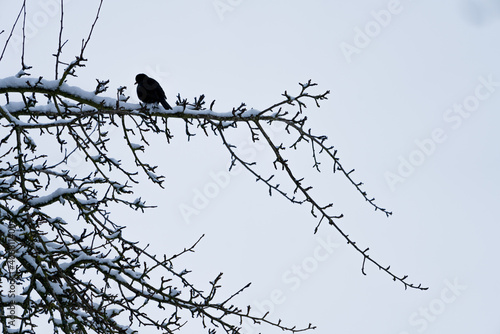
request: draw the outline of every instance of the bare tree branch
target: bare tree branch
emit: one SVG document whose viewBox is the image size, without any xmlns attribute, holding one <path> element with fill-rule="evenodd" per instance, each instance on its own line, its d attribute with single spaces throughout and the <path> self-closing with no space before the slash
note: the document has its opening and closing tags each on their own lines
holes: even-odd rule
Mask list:
<svg viewBox="0 0 500 334">
<path fill-rule="evenodd" d="M 0 106 L 0 214 L 0 278 L 16 284 L 23 291 L 14 297 L 2 293 L 0 297 L 0 321 L 3 333 L 34 333 L 42 317 L 58 331 L 66 333 L 137 333 L 138 326 L 149 326 L 170 334 L 182 328 L 189 318 L 197 318 L 209 332 L 239 333 L 244 319 L 256 324 L 268 325 L 293 333 L 314 329 L 313 325 L 299 327 L 283 325 L 281 320 L 271 320 L 268 313 L 257 317 L 249 306 L 242 308 L 234 305 L 235 299 L 249 287 L 250 283 L 221 298 L 222 272 L 210 280 L 207 292 L 191 282 L 189 269 L 178 267 L 178 258 L 193 252 L 203 236 L 187 247 L 172 255 L 150 253 L 145 246 L 124 236 L 125 227 L 114 222 L 109 207 L 114 203 L 137 211 L 155 207 L 134 196 L 134 186 L 142 176 L 161 187 L 164 179 L 144 154 L 153 137 L 164 136 L 168 143 L 173 139 L 169 124 L 180 122 L 188 139 L 197 134 L 218 137 L 229 154 L 231 168 L 239 164 L 265 186 L 270 195 L 277 194 L 296 204 L 305 204 L 317 222 L 315 234 L 323 221 L 332 226 L 362 257 L 361 272 L 366 276 L 365 265 L 371 263 L 407 288 L 426 290 L 424 286 L 407 282 L 407 276 L 400 276 L 368 255 L 369 248 L 361 248 L 337 223 L 344 214 L 331 212 L 334 204 L 316 198 L 308 181 L 296 171 L 292 151 L 311 155 L 312 170 L 320 172 L 325 161 L 336 175 L 343 175 L 371 207 L 389 217 L 392 213 L 376 203 L 353 177 L 353 172 L 342 165 L 333 146 L 328 145 L 325 135 L 316 135 L 306 125 L 305 108 L 313 103 L 317 107 L 328 97 L 329 91 L 314 94 L 317 85 L 310 80 L 301 84 L 297 96 L 284 91 L 281 101 L 261 110 L 250 109 L 243 103 L 229 111 L 220 113 L 213 111 L 215 99 L 207 109 L 205 96 L 201 95 L 191 102 L 178 94 L 174 110 L 165 110 L 156 106 L 129 103 L 123 86 L 117 89 L 115 98 L 101 96 L 108 88 L 109 80 L 98 80 L 94 91 L 68 85 L 68 81 L 85 62 L 84 52 L 89 44 L 103 4 L 101 0 L 87 38 L 83 39 L 79 55 L 67 65 L 62 60 L 64 17 L 64 1 L 61 0 L 58 45 L 55 54 L 55 80 L 27 77 L 30 67 L 25 65 L 26 2 L 24 1 L 0 56 L 1 61 L 19 19 L 23 13 L 23 46 L 20 71 L 16 76 L 0 79 L 0 94 L 6 94 L 6 103 Z M 231 138 L 231 134 L 242 130 L 255 145 L 260 141 L 272 154 L 272 161 L 248 161 L 242 158 L 240 149 Z M 86 172 L 69 168 L 66 162 L 78 153 L 89 168 Z M 110 148 L 113 142 L 128 148 L 129 156 L 116 156 Z M 275 124 L 286 130 L 286 139 L 274 139 L 271 128 Z M 124 136 L 110 136 L 110 129 L 119 129 Z M 21 313 L 7 314 L 6 309 L 18 307 Z M 58 67 L 63 64 L 67 66 L 60 76 Z"/>
<path fill-rule="evenodd" d="M 21 15 L 24 12 L 25 8 L 25 1 L 23 1 L 23 5 L 22 5 L 20 10 L 13 24 L 9 35 L 4 45 L 2 52 L 0 56 L 0 61 L 3 59 L 4 55 L 11 38 L 12 38 L 14 30 Z M 2 30 L 2 34 L 4 31 L 5 30 Z"/>
<path fill-rule="evenodd" d="M 63 43 L 62 42 L 63 27 L 64 21 L 64 0 L 60 0 L 60 25 L 58 37 L 58 46 L 57 51 L 54 55 L 56 59 L 55 66 L 55 80 L 59 79 L 58 78 L 58 72 L 60 61 L 60 57 L 62 52 L 62 48 L 63 48 L 67 41 Z"/>
</svg>

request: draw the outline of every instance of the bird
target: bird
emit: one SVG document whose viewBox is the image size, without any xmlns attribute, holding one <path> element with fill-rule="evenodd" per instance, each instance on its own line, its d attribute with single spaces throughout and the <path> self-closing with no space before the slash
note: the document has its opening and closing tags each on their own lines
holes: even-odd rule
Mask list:
<svg viewBox="0 0 500 334">
<path fill-rule="evenodd" d="M 167 111 L 173 108 L 166 102 L 166 96 L 164 91 L 156 80 L 147 76 L 147 75 L 141 73 L 136 75 L 135 80 L 135 84 L 137 84 L 137 93 L 138 97 L 142 102 L 147 103 L 160 103 Z"/>
</svg>

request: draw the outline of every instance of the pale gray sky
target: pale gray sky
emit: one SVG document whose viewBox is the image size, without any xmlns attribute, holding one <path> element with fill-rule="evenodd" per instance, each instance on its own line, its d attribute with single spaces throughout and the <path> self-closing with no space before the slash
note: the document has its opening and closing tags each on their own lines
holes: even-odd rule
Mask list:
<svg viewBox="0 0 500 334">
<path fill-rule="evenodd" d="M 365 183 L 365 190 L 395 214 L 391 218 L 374 211 L 340 174 L 332 175 L 326 165 L 322 174 L 307 172 L 318 187 L 318 198 L 334 203 L 337 210 L 345 215 L 340 224 L 357 243 L 370 248 L 371 255 L 411 281 L 431 287 L 428 291 L 408 291 L 372 266 L 366 268 L 368 276 L 361 275 L 362 259 L 334 230 L 324 224 L 316 235 L 312 234 L 317 221 L 310 216 L 308 207 L 295 207 L 277 196 L 269 197 L 266 188 L 244 172 L 225 175 L 230 158 L 217 138 L 206 138 L 200 133 L 187 144 L 182 125 L 173 125 L 175 138 L 170 145 L 159 139 L 148 151 L 166 177 L 165 191 L 143 183 L 136 192 L 158 208 L 142 216 L 118 212 L 115 219 L 128 227 L 129 238 L 149 242 L 155 251 L 171 253 L 191 244 L 203 233 L 207 234 L 196 254 L 184 259 L 194 280 L 204 284 L 222 270 L 228 294 L 252 280 L 252 287 L 237 300 L 243 305 L 271 309 L 270 317 L 301 326 L 311 322 L 319 328 L 314 333 L 382 333 L 387 334 L 444 333 L 500 333 L 498 269 L 500 178 L 499 126 L 500 88 L 500 0 L 423 1 L 255 1 L 234 0 L 152 1 L 106 0 L 86 56 L 90 60 L 69 83 L 91 91 L 95 86 L 95 79 L 110 79 L 110 97 L 118 86 L 126 85 L 132 101 L 137 101 L 133 84 L 136 73 L 143 72 L 159 80 L 172 103 L 177 92 L 188 98 L 204 93 L 208 100 L 217 99 L 215 111 L 226 111 L 242 102 L 261 110 L 280 100 L 282 91 L 297 92 L 297 83 L 311 79 L 319 84 L 317 91 L 332 90 L 320 109 L 308 108 L 309 126 L 318 134 L 326 134 L 347 169 L 356 168 L 355 179 Z M 53 7 L 55 0 L 28 1 L 32 30 L 27 39 L 26 62 L 33 66 L 32 75 L 52 78 L 59 19 Z M 66 6 L 65 38 L 70 40 L 62 53 L 66 60 L 73 60 L 92 22 L 98 1 L 69 1 Z M 19 69 L 19 50 L 11 47 L 0 65 L 0 77 L 13 76 Z M 19 5 L 5 1 L 0 6 L 1 29 L 8 29 Z M 270 158 L 270 153 L 257 147 L 251 153 L 261 159 Z M 234 136 L 236 143 L 251 146 L 245 133 Z M 193 207 L 200 213 L 183 217 L 181 208 Z M 309 152 L 302 152 L 306 166 L 311 165 Z M 277 329 L 261 328 L 265 333 L 279 333 Z"/>
</svg>

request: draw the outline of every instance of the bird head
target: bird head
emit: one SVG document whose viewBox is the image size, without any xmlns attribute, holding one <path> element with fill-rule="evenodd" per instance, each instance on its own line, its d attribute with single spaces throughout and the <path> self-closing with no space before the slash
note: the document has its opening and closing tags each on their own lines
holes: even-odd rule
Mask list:
<svg viewBox="0 0 500 334">
<path fill-rule="evenodd" d="M 141 83 L 142 82 L 149 77 L 146 77 L 148 76 L 142 73 L 138 74 L 137 74 L 135 78 L 135 84 Z"/>
</svg>

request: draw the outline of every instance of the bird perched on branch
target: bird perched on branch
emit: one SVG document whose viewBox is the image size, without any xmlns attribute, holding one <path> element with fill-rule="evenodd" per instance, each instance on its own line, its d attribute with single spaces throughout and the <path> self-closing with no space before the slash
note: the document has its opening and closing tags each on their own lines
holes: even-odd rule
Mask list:
<svg viewBox="0 0 500 334">
<path fill-rule="evenodd" d="M 166 102 L 166 96 L 164 91 L 156 80 L 147 76 L 147 75 L 141 73 L 136 75 L 135 79 L 137 86 L 137 93 L 138 97 L 142 102 L 147 103 L 160 103 L 167 111 L 173 108 Z"/>
</svg>

